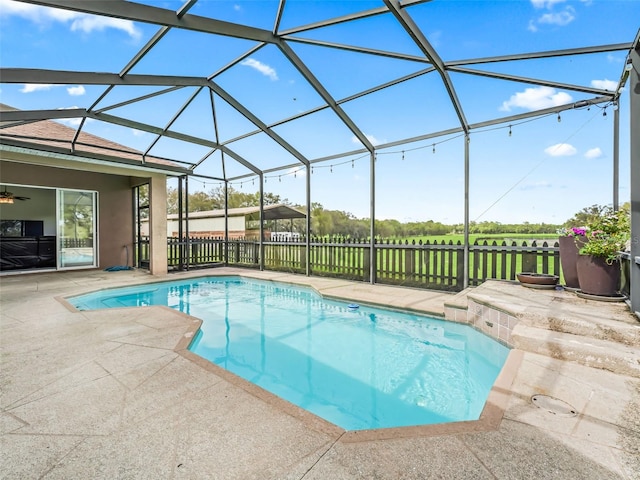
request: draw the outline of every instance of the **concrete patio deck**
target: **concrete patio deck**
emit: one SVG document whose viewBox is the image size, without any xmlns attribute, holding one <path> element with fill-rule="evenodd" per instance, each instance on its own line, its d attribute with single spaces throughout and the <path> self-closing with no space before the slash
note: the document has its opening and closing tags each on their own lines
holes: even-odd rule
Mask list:
<svg viewBox="0 0 640 480">
<path fill-rule="evenodd" d="M 584 300 L 566 292 L 530 290 L 507 282 L 491 282 L 457 295 L 271 272 L 219 268 L 153 278 L 143 271 L 76 271 L 0 277 L 0 431 L 0 478 L 7 479 L 374 479 L 640 479 L 640 324 L 624 305 Z M 225 372 L 184 350 L 199 321 L 164 307 L 73 312 L 59 297 L 116 286 L 203 275 L 236 274 L 314 286 L 323 295 L 429 313 L 477 319 L 479 328 L 505 319 L 515 364 L 512 378 L 505 377 L 497 390 L 505 409 L 486 423 L 466 422 L 453 430 L 430 428 L 367 436 L 351 435 Z M 530 398 L 536 394 L 548 395 L 572 406 L 575 416 L 536 406 Z"/>
</svg>

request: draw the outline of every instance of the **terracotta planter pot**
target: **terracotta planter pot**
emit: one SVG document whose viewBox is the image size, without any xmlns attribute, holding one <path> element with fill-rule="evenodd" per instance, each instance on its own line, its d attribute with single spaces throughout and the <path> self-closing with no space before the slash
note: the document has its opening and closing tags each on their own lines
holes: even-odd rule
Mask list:
<svg viewBox="0 0 640 480">
<path fill-rule="evenodd" d="M 533 273 L 531 272 L 524 272 L 519 274 L 518 272 L 517 277 L 520 282 L 524 284 L 536 285 L 549 286 L 554 286 L 558 283 L 559 277 L 555 275 Z"/>
<path fill-rule="evenodd" d="M 617 296 L 619 288 L 621 273 L 620 262 L 616 261 L 609 265 L 604 258 L 587 255 L 578 255 L 577 268 L 580 290 L 584 293 L 592 295 L 611 297 Z"/>
</svg>

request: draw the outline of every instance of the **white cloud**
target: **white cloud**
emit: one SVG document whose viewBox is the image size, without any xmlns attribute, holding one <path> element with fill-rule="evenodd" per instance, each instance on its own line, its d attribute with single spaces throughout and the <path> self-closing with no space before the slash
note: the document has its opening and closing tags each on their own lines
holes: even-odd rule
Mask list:
<svg viewBox="0 0 640 480">
<path fill-rule="evenodd" d="M 554 6 L 565 1 L 566 0 L 531 0 L 533 7 L 537 9 L 544 9 L 548 11 L 542 14 L 536 19 L 530 20 L 527 29 L 532 32 L 538 32 L 538 25 L 543 25 L 566 26 L 576 19 L 575 10 L 572 6 L 565 6 L 562 10 L 554 11 Z"/>
<path fill-rule="evenodd" d="M 624 60 L 624 58 L 610 53 L 608 54 L 607 55 L 607 61 L 611 63 L 621 64 Z"/>
<path fill-rule="evenodd" d="M 22 89 L 18 90 L 22 93 L 31 93 L 37 91 L 44 91 L 49 90 L 52 88 L 56 87 L 56 85 L 48 84 L 25 84 Z"/>
<path fill-rule="evenodd" d="M 39 91 L 46 91 L 63 86 L 64 85 L 46 84 L 25 84 L 19 91 L 22 93 L 31 93 Z M 74 96 L 80 96 L 86 93 L 84 86 L 78 85 L 80 86 L 67 87 L 67 91 L 69 95 Z"/>
<path fill-rule="evenodd" d="M 67 90 L 68 94 L 72 96 L 81 96 L 85 94 L 86 92 L 85 88 L 81 85 L 73 87 L 68 87 Z"/>
<path fill-rule="evenodd" d="M 76 127 L 80 126 L 82 118 L 68 118 L 66 119 L 58 119 L 59 122 L 64 124 L 70 127 Z"/>
<path fill-rule="evenodd" d="M 606 90 L 611 92 L 615 91 L 618 85 L 618 82 L 606 79 L 602 80 L 592 80 L 591 82 L 591 86 L 595 88 Z"/>
<path fill-rule="evenodd" d="M 588 159 L 594 159 L 599 158 L 603 156 L 603 152 L 602 151 L 599 147 L 595 147 L 595 148 L 590 149 L 585 153 L 584 157 Z"/>
<path fill-rule="evenodd" d="M 372 145 L 379 145 L 384 142 L 380 140 L 378 140 L 375 136 L 371 135 L 365 134 L 366 137 Z M 351 142 L 359 145 L 362 145 L 362 142 L 354 135 L 351 140 L 353 141 Z"/>
<path fill-rule="evenodd" d="M 564 143 L 561 143 L 550 146 L 543 151 L 548 155 L 553 157 L 566 156 L 572 156 L 577 153 L 577 149 L 570 144 Z"/>
<path fill-rule="evenodd" d="M 85 33 L 90 33 L 94 31 L 102 31 L 108 28 L 112 28 L 126 32 L 132 38 L 137 39 L 141 36 L 141 32 L 132 21 L 128 20 L 93 15 L 66 10 L 21 3 L 8 0 L 0 0 L 0 11 L 2 16 L 8 16 L 12 15 L 21 17 L 31 21 L 37 24 L 44 25 L 51 22 L 58 22 L 66 24 L 70 24 L 70 31 L 81 31 Z"/>
<path fill-rule="evenodd" d="M 275 69 L 259 61 L 252 58 L 249 58 L 240 63 L 241 65 L 250 67 L 256 70 L 262 74 L 268 77 L 274 81 L 279 80 Z"/>
<path fill-rule="evenodd" d="M 144 136 L 147 132 L 135 129 L 131 129 L 132 134 L 137 137 Z"/>
<path fill-rule="evenodd" d="M 545 24 L 563 26 L 567 25 L 572 22 L 575 18 L 575 10 L 570 7 L 566 7 L 563 11 L 559 12 L 551 13 L 547 13 L 542 15 L 538 18 L 537 22 L 541 24 Z"/>
<path fill-rule="evenodd" d="M 526 88 L 523 92 L 518 92 L 511 96 L 509 100 L 503 102 L 500 111 L 510 111 L 512 107 L 523 108 L 531 111 L 563 105 L 570 103 L 573 99 L 570 95 L 564 92 L 558 92 L 552 87 L 541 86 L 539 87 Z"/>
<path fill-rule="evenodd" d="M 85 33 L 90 33 L 94 31 L 102 31 L 108 28 L 112 28 L 126 32 L 131 37 L 136 39 L 140 38 L 141 34 L 132 21 L 121 19 L 89 15 L 82 15 L 71 22 L 71 31 L 81 31 Z"/>
<path fill-rule="evenodd" d="M 545 8 L 549 9 L 553 7 L 554 4 L 558 3 L 562 3 L 567 0 L 531 0 L 532 5 L 536 8 L 540 9 L 541 8 Z"/>
</svg>

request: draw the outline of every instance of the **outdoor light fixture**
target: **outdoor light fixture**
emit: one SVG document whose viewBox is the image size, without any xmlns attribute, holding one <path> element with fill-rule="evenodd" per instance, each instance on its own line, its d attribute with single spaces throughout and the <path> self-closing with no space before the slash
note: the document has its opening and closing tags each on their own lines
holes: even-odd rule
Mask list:
<svg viewBox="0 0 640 480">
<path fill-rule="evenodd" d="M 630 58 L 628 58 L 626 62 L 625 69 L 625 71 L 630 72 L 633 67 L 632 63 L 632 59 Z"/>
<path fill-rule="evenodd" d="M 512 134 L 512 127 L 513 126 L 509 125 L 509 130 L 508 134 L 511 138 Z"/>
<path fill-rule="evenodd" d="M 13 204 L 14 202 L 13 196 L 6 196 L 2 195 L 4 196 L 0 196 L 0 204 Z"/>
<path fill-rule="evenodd" d="M 561 116 L 559 112 L 558 113 L 557 120 L 560 124 L 561 120 Z"/>
</svg>

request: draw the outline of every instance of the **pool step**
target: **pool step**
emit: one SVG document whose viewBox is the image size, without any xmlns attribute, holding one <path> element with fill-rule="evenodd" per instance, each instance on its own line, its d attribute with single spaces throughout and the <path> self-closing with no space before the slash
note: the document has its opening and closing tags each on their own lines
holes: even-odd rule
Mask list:
<svg viewBox="0 0 640 480">
<path fill-rule="evenodd" d="M 608 341 L 630 346 L 640 347 L 640 322 L 628 323 L 618 320 L 613 320 L 604 316 L 594 317 L 593 308 L 591 312 L 581 312 L 573 310 L 568 314 L 561 311 L 548 311 L 543 314 L 529 313 L 521 318 L 527 326 L 549 330 L 553 332 L 572 334 L 595 339 Z"/>
<path fill-rule="evenodd" d="M 543 328 L 537 328 L 520 323 L 512 330 L 511 341 L 515 348 L 559 359 L 576 362 L 590 367 L 603 369 L 620 374 L 640 378 L 640 351 L 635 345 L 626 345 L 619 342 L 555 331 Z"/>
</svg>

